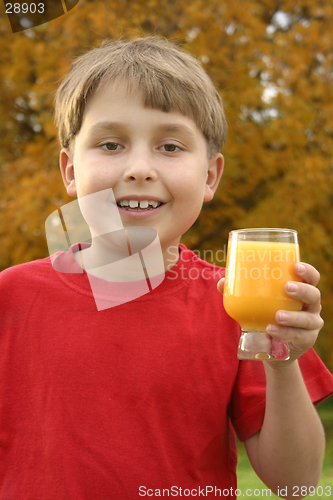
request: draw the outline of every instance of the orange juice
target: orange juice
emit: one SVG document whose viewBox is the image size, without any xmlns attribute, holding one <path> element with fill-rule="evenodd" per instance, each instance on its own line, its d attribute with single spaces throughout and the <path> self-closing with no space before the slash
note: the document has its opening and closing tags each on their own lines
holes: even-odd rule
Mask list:
<svg viewBox="0 0 333 500">
<path fill-rule="evenodd" d="M 297 244 L 283 242 L 249 241 L 231 241 L 228 246 L 226 278 L 224 289 L 224 306 L 228 314 L 239 323 L 243 330 L 265 331 L 268 324 L 276 324 L 275 314 L 279 309 L 294 311 L 302 310 L 302 302 L 288 297 L 284 291 L 284 286 L 287 281 L 301 281 L 295 274 L 293 270 L 295 263 L 299 261 L 299 248 Z"/>
</svg>

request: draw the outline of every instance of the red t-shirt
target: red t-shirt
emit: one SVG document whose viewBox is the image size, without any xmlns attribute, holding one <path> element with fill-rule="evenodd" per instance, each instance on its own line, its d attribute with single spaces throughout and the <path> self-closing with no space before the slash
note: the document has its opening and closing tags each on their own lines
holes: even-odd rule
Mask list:
<svg viewBox="0 0 333 500">
<path fill-rule="evenodd" d="M 181 245 L 180 261 L 166 275 L 161 285 L 145 295 L 123 304 L 98 311 L 87 276 L 74 261 L 72 250 L 59 255 L 74 271 L 65 273 L 53 269 L 50 258 L 12 267 L 0 274 L 0 500 L 130 500 L 153 495 L 168 496 L 214 497 L 216 493 L 209 488 L 234 491 L 236 487 L 236 452 L 234 427 L 240 439 L 245 440 L 261 428 L 265 403 L 265 380 L 262 362 L 237 360 L 239 327 L 224 311 L 222 297 L 215 286 L 224 271 L 197 258 L 195 254 Z M 312 401 L 316 403 L 333 393 L 333 377 L 311 349 L 299 360 Z"/>
</svg>

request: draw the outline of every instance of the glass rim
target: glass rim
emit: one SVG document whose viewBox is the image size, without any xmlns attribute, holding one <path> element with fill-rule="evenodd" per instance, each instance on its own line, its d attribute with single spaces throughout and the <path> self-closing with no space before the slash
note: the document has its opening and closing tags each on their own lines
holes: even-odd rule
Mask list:
<svg viewBox="0 0 333 500">
<path fill-rule="evenodd" d="M 238 233 L 245 233 L 256 232 L 260 233 L 267 232 L 275 233 L 279 232 L 284 233 L 288 232 L 289 233 L 298 234 L 296 230 L 292 229 L 282 228 L 245 228 L 247 229 L 242 229 L 234 230 L 230 231 L 229 234 Z"/>
</svg>

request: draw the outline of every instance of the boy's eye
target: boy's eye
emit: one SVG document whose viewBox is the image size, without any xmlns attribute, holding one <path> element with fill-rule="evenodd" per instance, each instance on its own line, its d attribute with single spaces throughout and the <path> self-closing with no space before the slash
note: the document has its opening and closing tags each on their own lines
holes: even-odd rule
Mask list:
<svg viewBox="0 0 333 500">
<path fill-rule="evenodd" d="M 103 144 L 102 143 L 101 148 L 107 148 L 103 150 L 111 151 L 115 151 L 122 147 L 120 145 L 120 144 L 112 142 L 108 142 L 108 143 Z"/>
<path fill-rule="evenodd" d="M 167 152 L 172 152 L 181 151 L 181 149 L 180 147 L 175 145 L 176 144 L 166 144 L 161 147 L 166 149 L 164 150 Z"/>
</svg>

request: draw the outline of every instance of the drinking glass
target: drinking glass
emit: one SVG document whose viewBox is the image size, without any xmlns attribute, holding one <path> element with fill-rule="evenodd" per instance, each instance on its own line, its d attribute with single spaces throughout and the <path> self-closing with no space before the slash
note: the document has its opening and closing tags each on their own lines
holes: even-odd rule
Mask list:
<svg viewBox="0 0 333 500">
<path fill-rule="evenodd" d="M 275 315 L 278 310 L 298 311 L 302 309 L 302 302 L 288 297 L 284 291 L 284 286 L 287 281 L 301 281 L 295 274 L 293 269 L 295 264 L 300 260 L 299 255 L 298 236 L 296 230 L 284 229 L 259 228 L 236 230 L 229 233 L 226 270 L 226 278 L 224 288 L 224 306 L 227 313 L 240 324 L 242 332 L 238 348 L 238 359 L 265 360 L 270 359 L 285 360 L 290 358 L 288 342 L 274 339 L 265 331 L 268 324 L 276 324 Z"/>
</svg>

